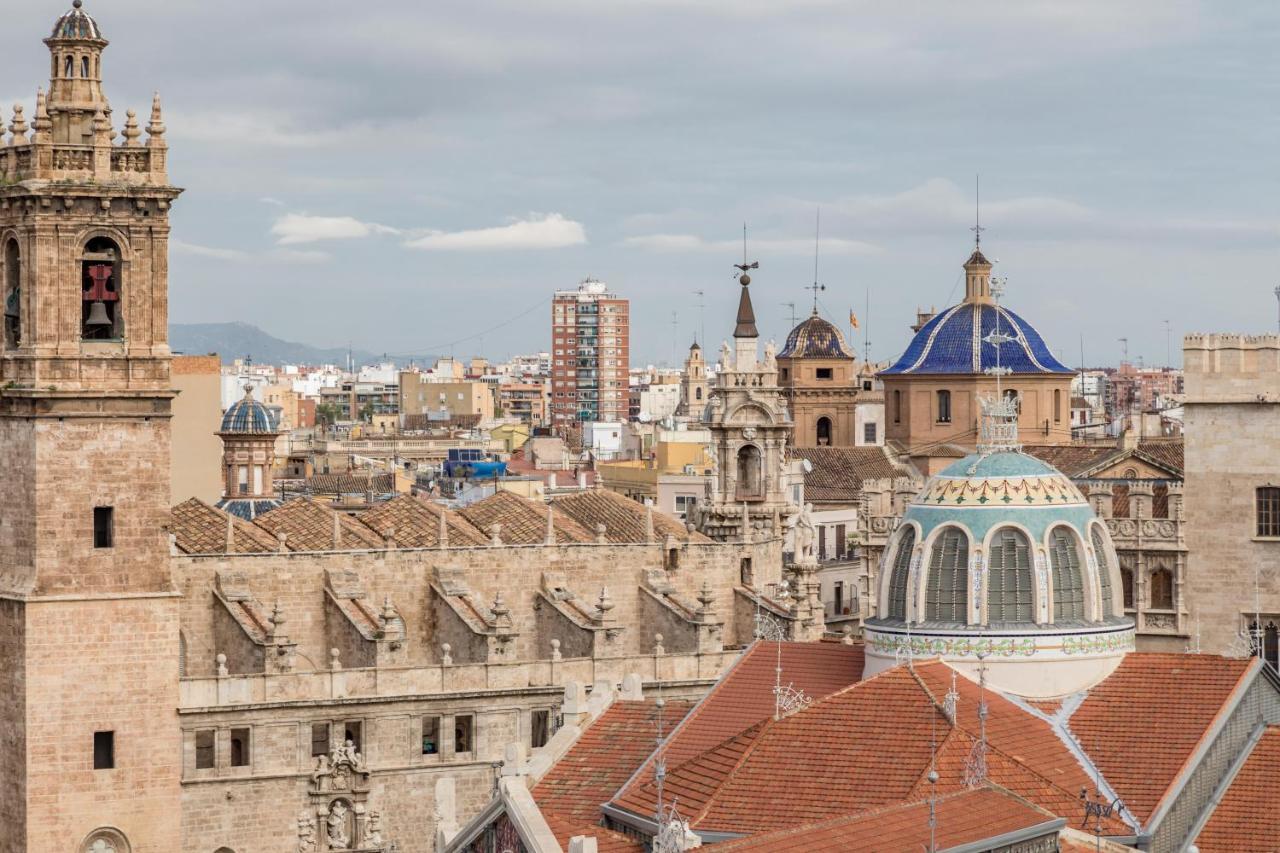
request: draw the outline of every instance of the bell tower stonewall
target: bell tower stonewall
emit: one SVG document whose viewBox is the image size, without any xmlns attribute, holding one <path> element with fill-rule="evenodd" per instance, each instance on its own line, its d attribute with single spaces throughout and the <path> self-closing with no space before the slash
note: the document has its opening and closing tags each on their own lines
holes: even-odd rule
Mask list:
<svg viewBox="0 0 1280 853">
<path fill-rule="evenodd" d="M 168 540 L 171 390 L 167 306 L 167 255 L 170 205 L 182 191 L 169 185 L 160 98 L 153 99 L 145 138 L 132 109 L 117 134 L 102 86 L 104 35 L 77 0 L 47 37 L 51 74 L 49 92 L 39 92 L 30 125 L 19 106 L 0 145 L 0 277 L 5 315 L 0 355 L 0 608 L 0 822 L 0 853 L 101 850 L 165 853 L 181 849 L 178 704 L 179 648 L 178 599 L 171 580 Z"/>
</svg>

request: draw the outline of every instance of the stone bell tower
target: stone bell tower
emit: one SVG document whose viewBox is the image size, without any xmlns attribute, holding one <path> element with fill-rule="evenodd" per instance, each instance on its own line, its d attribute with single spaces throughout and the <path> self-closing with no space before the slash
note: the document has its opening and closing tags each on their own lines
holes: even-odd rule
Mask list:
<svg viewBox="0 0 1280 853">
<path fill-rule="evenodd" d="M 0 774 L 11 790 L 0 802 L 0 851 L 167 851 L 179 849 L 178 609 L 164 531 L 169 505 L 171 384 L 167 326 L 168 209 L 181 190 L 169 185 L 160 99 L 153 100 L 146 141 L 132 109 L 118 134 L 102 87 L 103 33 L 77 0 L 48 36 L 51 74 L 49 93 L 39 92 L 30 126 L 19 106 L 0 146 L 0 272 L 5 318 L 0 354 L 0 554 Z"/>
<path fill-rule="evenodd" d="M 798 509 L 789 503 L 788 487 L 793 468 L 787 457 L 787 442 L 793 425 L 780 386 L 773 342 L 766 344 L 762 361 L 758 349 L 758 336 L 749 289 L 751 278 L 747 271 L 759 264 L 739 264 L 741 289 L 733 345 L 722 343 L 719 367 L 705 425 L 711 431 L 714 472 L 706 510 L 701 513 L 701 530 L 712 538 L 749 540 L 757 532 L 780 534 L 780 526 Z"/>
</svg>

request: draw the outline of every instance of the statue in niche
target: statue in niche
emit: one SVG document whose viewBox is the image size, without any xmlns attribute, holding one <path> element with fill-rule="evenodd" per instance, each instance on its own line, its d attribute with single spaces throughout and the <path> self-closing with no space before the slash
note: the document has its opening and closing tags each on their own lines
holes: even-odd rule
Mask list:
<svg viewBox="0 0 1280 853">
<path fill-rule="evenodd" d="M 331 805 L 326 821 L 326 834 L 331 849 L 349 849 L 350 840 L 349 823 L 349 808 L 343 800 L 335 800 Z"/>
</svg>

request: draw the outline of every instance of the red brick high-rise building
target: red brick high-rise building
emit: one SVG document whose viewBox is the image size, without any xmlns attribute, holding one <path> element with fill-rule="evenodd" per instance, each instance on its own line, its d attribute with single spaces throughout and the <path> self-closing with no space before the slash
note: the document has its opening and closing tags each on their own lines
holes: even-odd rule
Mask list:
<svg viewBox="0 0 1280 853">
<path fill-rule="evenodd" d="M 609 292 L 604 282 L 585 279 L 576 290 L 556 291 L 552 308 L 552 376 L 551 421 L 557 432 L 566 432 L 576 424 L 594 421 L 627 421 L 628 412 L 629 324 L 629 301 Z"/>
</svg>

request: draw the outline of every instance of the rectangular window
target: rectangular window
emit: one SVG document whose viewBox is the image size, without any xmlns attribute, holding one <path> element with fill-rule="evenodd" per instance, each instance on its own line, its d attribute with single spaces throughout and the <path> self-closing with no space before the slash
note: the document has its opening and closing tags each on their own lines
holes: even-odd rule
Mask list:
<svg viewBox="0 0 1280 853">
<path fill-rule="evenodd" d="M 113 507 L 100 506 L 93 509 L 93 535 L 95 548 L 113 548 Z"/>
<path fill-rule="evenodd" d="M 235 767 L 249 766 L 251 761 L 250 750 L 250 728 L 233 728 L 230 732 L 230 766 Z"/>
<path fill-rule="evenodd" d="M 436 755 L 439 751 L 439 742 L 440 720 L 438 716 L 423 717 L 421 733 L 421 755 Z"/>
<path fill-rule="evenodd" d="M 1153 499 L 1152 514 L 1153 518 L 1161 519 L 1165 519 L 1169 518 L 1169 489 L 1167 484 L 1157 484 L 1153 486 Z"/>
<path fill-rule="evenodd" d="M 114 757 L 114 731 L 98 731 L 93 734 L 93 765 L 95 770 L 102 769 L 111 769 L 115 768 Z"/>
<path fill-rule="evenodd" d="M 195 763 L 196 769 L 209 769 L 215 767 L 215 740 L 216 734 L 215 730 L 204 730 L 195 732 Z"/>
<path fill-rule="evenodd" d="M 469 753 L 473 750 L 474 720 L 473 715 L 459 715 L 454 718 L 454 753 Z"/>
<path fill-rule="evenodd" d="M 344 726 L 344 742 L 348 740 L 357 752 L 363 752 L 362 745 L 362 723 L 359 721 L 347 721 Z"/>
<path fill-rule="evenodd" d="M 876 444 L 877 440 L 877 424 L 874 422 L 864 423 L 864 442 L 867 444 Z"/>
<path fill-rule="evenodd" d="M 531 711 L 530 744 L 532 748 L 538 748 L 545 745 L 549 737 L 550 711 L 543 709 Z"/>
<path fill-rule="evenodd" d="M 238 494 L 248 494 L 248 466 L 238 466 Z"/>
<path fill-rule="evenodd" d="M 835 552 L 837 560 L 843 560 L 846 555 L 846 525 L 838 523 L 835 527 Z"/>
<path fill-rule="evenodd" d="M 1117 518 L 1128 518 L 1130 514 L 1129 487 L 1127 484 L 1118 484 L 1113 487 L 1112 498 L 1112 517 Z"/>
<path fill-rule="evenodd" d="M 816 368 L 815 372 L 816 374 L 816 378 L 820 380 L 829 380 L 833 378 L 833 368 L 826 367 L 828 368 Z"/>
<path fill-rule="evenodd" d="M 1256 535 L 1262 537 L 1280 537 L 1280 487 L 1269 486 L 1258 488 L 1256 494 Z"/>
<path fill-rule="evenodd" d="M 834 604 L 833 615 L 842 615 L 844 611 L 844 585 L 843 581 L 835 581 L 833 591 Z"/>
<path fill-rule="evenodd" d="M 902 408 L 901 405 L 901 390 L 894 390 L 893 395 L 893 401 L 894 423 L 901 423 Z"/>
<path fill-rule="evenodd" d="M 313 723 L 311 727 L 311 755 L 314 757 L 322 755 L 329 755 L 331 746 L 330 743 L 330 725 L 326 722 L 321 723 Z"/>
</svg>

